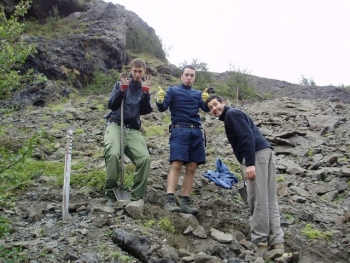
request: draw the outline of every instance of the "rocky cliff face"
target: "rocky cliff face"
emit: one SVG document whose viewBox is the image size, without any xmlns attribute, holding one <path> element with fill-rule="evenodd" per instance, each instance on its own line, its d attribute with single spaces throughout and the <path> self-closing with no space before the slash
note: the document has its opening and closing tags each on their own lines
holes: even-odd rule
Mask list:
<svg viewBox="0 0 350 263">
<path fill-rule="evenodd" d="M 33 68 L 35 72 L 43 74 L 50 80 L 61 80 L 70 82 L 76 89 L 82 89 L 91 81 L 94 71 L 101 71 L 106 73 L 112 69 L 121 71 L 123 65 L 127 65 L 131 58 L 126 51 L 127 45 L 130 52 L 147 52 L 164 61 L 165 55 L 162 49 L 162 45 L 155 33 L 154 29 L 150 27 L 134 13 L 126 10 L 123 6 L 102 1 L 79 1 L 75 0 L 57 1 L 50 1 L 34 0 L 28 14 L 28 18 L 33 17 L 45 23 L 46 19 L 57 19 L 57 15 L 60 19 L 56 27 L 53 22 L 51 30 L 56 32 L 57 27 L 65 25 L 71 31 L 47 36 L 34 35 L 25 37 L 26 41 L 36 44 L 38 53 L 27 59 L 23 69 Z M 2 0 L 0 2 L 10 13 L 18 1 Z M 57 87 L 57 94 L 64 92 L 66 87 L 52 84 Z M 47 89 L 51 90 L 49 81 Z M 57 14 L 53 12 L 55 6 Z M 39 102 L 31 101 L 35 105 Z M 13 104 L 24 105 L 17 102 Z M 41 90 L 45 89 L 44 85 Z"/>
</svg>

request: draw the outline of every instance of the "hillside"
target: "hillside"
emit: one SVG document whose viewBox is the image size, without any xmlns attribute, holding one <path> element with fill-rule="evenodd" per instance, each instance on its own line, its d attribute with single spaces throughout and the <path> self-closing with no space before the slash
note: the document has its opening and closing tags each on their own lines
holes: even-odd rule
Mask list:
<svg viewBox="0 0 350 263">
<path fill-rule="evenodd" d="M 222 123 L 209 114 L 200 112 L 207 138 L 206 156 L 208 161 L 197 170 L 192 198 L 200 211 L 198 215 L 172 214 L 164 210 L 166 179 L 170 168 L 168 138 L 169 112 L 159 113 L 154 102 L 158 84 L 164 87 L 180 82 L 173 69 L 162 57 L 162 53 L 146 54 L 127 49 L 127 40 L 130 32 L 147 31 L 155 46 L 160 44 L 151 28 L 134 13 L 126 11 L 123 7 L 99 1 L 60 1 L 59 10 L 66 15 L 62 20 L 65 25 L 74 21 L 86 26 L 71 34 L 56 37 L 28 36 L 29 40 L 38 44 L 39 53 L 25 63 L 25 67 L 33 67 L 50 79 L 42 86 L 29 87 L 0 102 L 0 145 L 15 152 L 34 134 L 40 133 L 40 141 L 27 162 L 0 174 L 0 262 L 84 262 L 88 263 L 107 262 L 147 262 L 154 263 L 177 262 L 258 263 L 262 262 L 291 263 L 350 263 L 350 145 L 349 141 L 350 111 L 350 91 L 344 88 L 335 87 L 303 86 L 252 75 L 252 82 L 262 100 L 236 102 L 234 97 L 227 97 L 228 103 L 248 113 L 275 149 L 279 201 L 286 244 L 286 254 L 258 252 L 256 246 L 249 241 L 249 210 L 237 191 L 243 180 L 228 190 L 218 187 L 203 176 L 205 170 L 215 170 L 215 161 L 218 157 L 240 178 L 240 169 L 225 135 Z M 152 159 L 146 198 L 133 207 L 119 201 L 112 207 L 107 206 L 102 190 L 105 176 L 103 153 L 104 118 L 109 112 L 106 106 L 111 86 L 98 88 L 98 95 L 83 95 L 84 90 L 93 78 L 96 66 L 108 75 L 112 70 L 126 70 L 127 62 L 137 54 L 145 57 L 148 64 L 147 73 L 153 76 L 156 83 L 151 89 L 154 112 L 142 117 L 142 133 L 146 140 Z M 62 192 L 67 134 L 68 129 L 73 129 L 71 182 L 69 216 L 66 222 L 62 219 Z M 51 8 L 44 0 L 38 0 L 31 14 L 41 17 Z M 213 73 L 215 86 L 224 83 L 229 75 L 225 73 Z M 132 178 L 133 166 L 127 157 L 125 163 L 128 179 Z M 180 195 L 181 176 L 176 195 Z M 72 4 L 72 11 L 66 6 Z"/>
</svg>

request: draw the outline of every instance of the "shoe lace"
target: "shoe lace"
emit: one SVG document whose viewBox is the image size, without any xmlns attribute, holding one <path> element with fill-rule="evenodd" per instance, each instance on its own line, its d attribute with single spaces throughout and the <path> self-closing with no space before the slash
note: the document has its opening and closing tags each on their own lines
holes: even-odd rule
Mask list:
<svg viewBox="0 0 350 263">
<path fill-rule="evenodd" d="M 183 204 L 186 205 L 190 205 L 191 203 L 192 202 L 188 199 L 183 199 Z"/>
<path fill-rule="evenodd" d="M 174 204 L 175 202 L 175 198 L 171 196 L 172 197 L 167 197 L 167 203 Z"/>
</svg>

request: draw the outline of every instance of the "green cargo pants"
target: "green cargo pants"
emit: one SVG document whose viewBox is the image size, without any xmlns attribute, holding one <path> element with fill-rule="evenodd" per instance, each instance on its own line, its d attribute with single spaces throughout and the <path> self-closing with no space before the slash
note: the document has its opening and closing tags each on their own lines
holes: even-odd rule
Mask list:
<svg viewBox="0 0 350 263">
<path fill-rule="evenodd" d="M 124 152 L 136 167 L 134 175 L 134 183 L 132 187 L 130 199 L 134 201 L 141 199 L 144 197 L 147 185 L 147 181 L 150 170 L 150 158 L 147 146 L 145 141 L 141 135 L 141 131 L 129 128 L 123 128 L 113 122 L 106 127 L 104 138 L 104 155 L 106 167 L 106 180 L 104 188 L 106 195 L 111 197 L 114 196 L 113 189 L 117 189 L 118 185 L 117 181 L 120 174 L 120 162 L 119 164 L 120 156 L 120 132 L 122 128 L 124 138 Z"/>
</svg>

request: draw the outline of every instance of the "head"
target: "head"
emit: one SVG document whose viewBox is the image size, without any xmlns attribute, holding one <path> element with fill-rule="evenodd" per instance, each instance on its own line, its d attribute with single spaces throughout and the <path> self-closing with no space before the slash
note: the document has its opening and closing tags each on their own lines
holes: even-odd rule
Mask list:
<svg viewBox="0 0 350 263">
<path fill-rule="evenodd" d="M 195 80 L 195 67 L 191 65 L 186 65 L 183 69 L 183 71 L 181 75 L 182 84 L 186 86 L 193 86 L 193 84 Z"/>
<path fill-rule="evenodd" d="M 136 58 L 132 60 L 130 64 L 130 73 L 132 74 L 132 78 L 136 81 L 141 81 L 142 77 L 145 75 L 146 71 L 146 65 L 145 61 L 139 58 Z"/>
<path fill-rule="evenodd" d="M 210 111 L 214 116 L 218 117 L 222 114 L 224 109 L 225 103 L 223 99 L 223 98 L 216 94 L 213 94 L 209 96 L 209 97 L 206 101 L 207 105 L 210 110 Z"/>
</svg>

